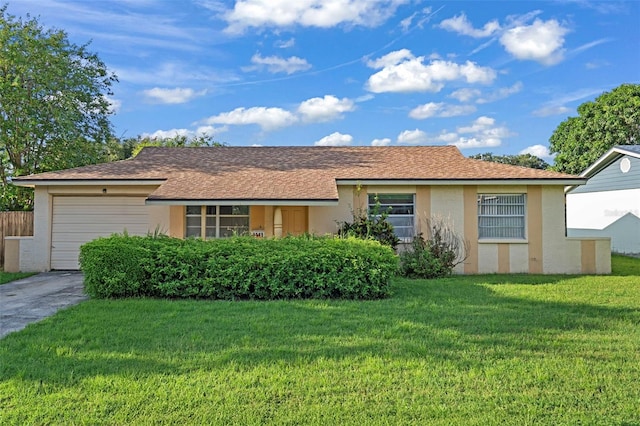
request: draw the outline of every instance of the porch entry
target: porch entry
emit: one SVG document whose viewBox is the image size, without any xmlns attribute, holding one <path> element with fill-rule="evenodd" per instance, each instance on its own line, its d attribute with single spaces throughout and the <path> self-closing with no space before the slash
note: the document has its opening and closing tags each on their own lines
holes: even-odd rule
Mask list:
<svg viewBox="0 0 640 426">
<path fill-rule="evenodd" d="M 308 232 L 308 206 L 281 206 L 282 222 L 282 236 L 290 235 L 299 235 Z"/>
</svg>

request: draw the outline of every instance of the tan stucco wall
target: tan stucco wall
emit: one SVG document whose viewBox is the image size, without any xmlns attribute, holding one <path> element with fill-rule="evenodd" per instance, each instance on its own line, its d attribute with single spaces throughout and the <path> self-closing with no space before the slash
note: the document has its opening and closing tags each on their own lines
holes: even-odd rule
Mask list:
<svg viewBox="0 0 640 426">
<path fill-rule="evenodd" d="M 443 187 L 431 186 L 431 215 L 437 218 L 441 218 L 447 221 L 457 233 L 464 235 L 464 220 L 465 216 L 464 207 L 464 191 L 462 186 L 441 186 Z M 460 274 L 464 273 L 464 264 L 455 266 L 454 273 Z M 424 218 L 419 219 L 424 221 Z"/>
<path fill-rule="evenodd" d="M 456 232 L 462 234 L 469 241 L 472 252 L 466 263 L 456 267 L 454 273 L 541 273 L 610 273 L 610 241 L 606 239 L 569 239 L 564 236 L 564 191 L 560 186 L 448 186 L 364 186 L 358 192 L 354 186 L 338 186 L 339 201 L 337 206 L 311 206 L 308 210 L 308 231 L 317 234 L 336 233 L 337 227 L 336 222 L 351 220 L 353 210 L 367 207 L 367 193 L 415 193 L 416 224 L 418 233 L 428 217 L 440 217 L 447 220 Z M 19 264 L 22 271 L 44 271 L 50 269 L 51 226 L 53 195 L 85 195 L 103 196 L 103 189 L 107 189 L 107 195 L 146 196 L 156 188 L 144 186 L 130 187 L 108 186 L 83 187 L 54 186 L 36 188 L 35 195 L 34 236 L 19 239 Z M 527 192 L 527 241 L 477 241 L 477 193 L 520 193 Z M 149 229 L 152 233 L 156 229 L 175 237 L 184 237 L 184 206 L 169 206 L 149 205 Z M 252 206 L 250 217 L 251 229 L 263 226 L 267 237 L 273 236 L 273 206 Z"/>
<path fill-rule="evenodd" d="M 338 186 L 339 202 L 337 206 L 309 206 L 309 232 L 317 235 L 332 234 L 338 231 L 338 222 L 343 222 L 352 220 L 352 212 L 354 208 L 354 192 L 352 187 L 348 186 Z M 366 199 L 366 195 L 359 196 Z"/>
<path fill-rule="evenodd" d="M 156 232 L 156 230 L 161 234 L 170 235 L 170 226 L 171 222 L 170 217 L 170 206 L 162 205 L 149 205 L 147 207 L 149 211 L 149 231 L 152 233 Z"/>
<path fill-rule="evenodd" d="M 527 244 L 509 244 L 509 269 L 510 273 L 528 273 L 528 265 L 529 267 L 528 258 L 528 248 Z"/>
</svg>

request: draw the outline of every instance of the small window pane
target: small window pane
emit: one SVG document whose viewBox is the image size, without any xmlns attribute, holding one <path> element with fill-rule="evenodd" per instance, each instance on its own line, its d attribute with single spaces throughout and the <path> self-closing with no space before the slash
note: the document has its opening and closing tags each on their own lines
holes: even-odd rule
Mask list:
<svg viewBox="0 0 640 426">
<path fill-rule="evenodd" d="M 207 226 L 205 230 L 205 237 L 208 239 L 217 237 L 216 236 L 216 227 L 214 226 Z"/>
<path fill-rule="evenodd" d="M 220 206 L 220 214 L 223 215 L 248 215 L 249 213 L 249 206 Z"/>
<path fill-rule="evenodd" d="M 186 206 L 186 214 L 189 215 L 200 215 L 201 213 L 201 207 L 199 206 Z"/>
<path fill-rule="evenodd" d="M 405 240 L 411 239 L 415 235 L 414 226 L 414 194 L 369 194 L 368 197 L 370 211 L 375 208 L 377 203 L 380 203 L 379 212 L 388 214 L 387 220 L 394 228 L 394 232 L 398 238 Z"/>
<path fill-rule="evenodd" d="M 186 237 L 201 237 L 200 229 L 199 225 L 197 228 L 193 227 L 187 227 L 186 232 Z"/>
<path fill-rule="evenodd" d="M 216 206 L 206 206 L 206 215 L 215 215 L 216 213 Z"/>
<path fill-rule="evenodd" d="M 246 217 L 221 217 L 220 220 L 220 226 L 223 227 L 227 226 L 226 227 L 230 226 L 234 227 L 241 226 L 248 226 L 248 218 Z"/>
<path fill-rule="evenodd" d="M 186 223 L 188 228 L 192 227 L 196 227 L 199 228 L 201 224 L 201 220 L 200 217 L 187 217 L 186 219 Z"/>
</svg>

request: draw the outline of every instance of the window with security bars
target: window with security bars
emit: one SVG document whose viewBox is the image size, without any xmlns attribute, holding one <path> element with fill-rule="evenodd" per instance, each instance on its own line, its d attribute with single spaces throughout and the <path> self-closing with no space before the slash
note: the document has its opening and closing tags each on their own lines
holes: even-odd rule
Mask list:
<svg viewBox="0 0 640 426">
<path fill-rule="evenodd" d="M 414 194 L 368 194 L 368 205 L 370 212 L 379 201 L 380 205 L 380 212 L 384 212 L 388 213 L 387 221 L 393 226 L 394 232 L 397 237 L 404 241 L 409 241 L 415 236 L 414 225 Z"/>
<path fill-rule="evenodd" d="M 248 233 L 249 229 L 249 206 L 186 206 L 186 237 L 194 237 L 207 239 L 216 238 L 223 238 L 235 235 L 244 235 Z"/>
<path fill-rule="evenodd" d="M 479 239 L 525 239 L 525 223 L 526 201 L 525 194 L 480 194 L 478 197 L 478 229 Z"/>
</svg>

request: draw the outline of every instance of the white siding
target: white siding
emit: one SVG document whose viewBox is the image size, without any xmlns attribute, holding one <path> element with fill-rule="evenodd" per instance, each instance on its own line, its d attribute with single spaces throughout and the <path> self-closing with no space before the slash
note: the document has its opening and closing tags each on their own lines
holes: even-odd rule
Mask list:
<svg viewBox="0 0 640 426">
<path fill-rule="evenodd" d="M 622 190 L 587 193 L 568 193 L 566 197 L 567 199 L 567 227 L 578 229 L 594 229 L 601 230 L 615 222 L 628 213 L 640 217 L 640 189 L 628 189 Z"/>
<path fill-rule="evenodd" d="M 51 269 L 66 270 L 79 268 L 78 259 L 80 245 L 102 236 L 126 232 L 131 235 L 145 235 L 149 230 L 149 211 L 145 204 L 145 197 L 119 197 L 103 196 L 99 197 L 63 196 L 55 196 L 53 200 L 51 247 Z"/>
</svg>

